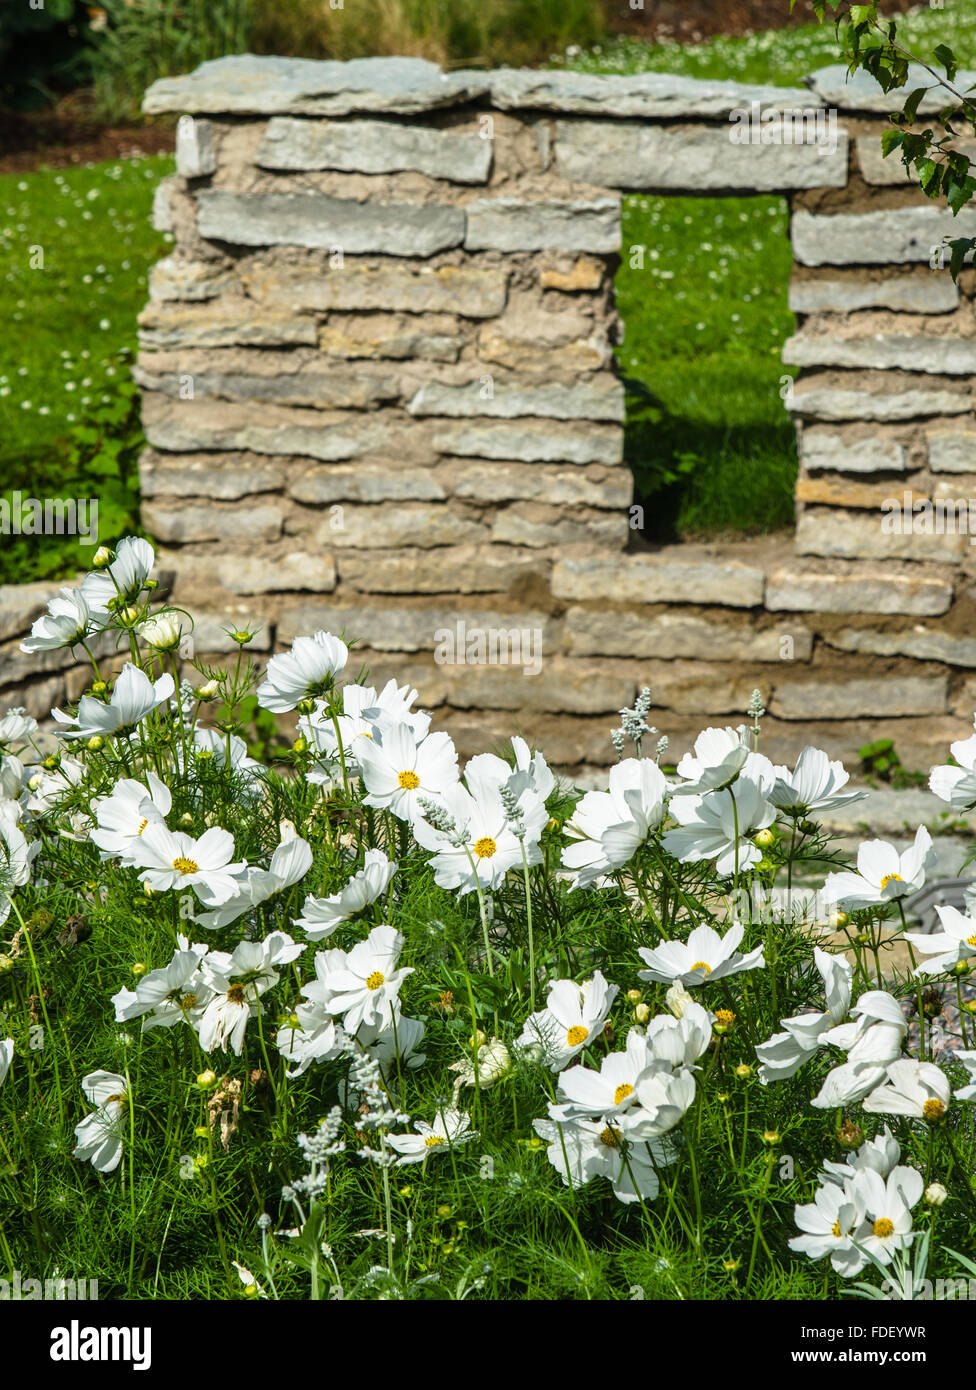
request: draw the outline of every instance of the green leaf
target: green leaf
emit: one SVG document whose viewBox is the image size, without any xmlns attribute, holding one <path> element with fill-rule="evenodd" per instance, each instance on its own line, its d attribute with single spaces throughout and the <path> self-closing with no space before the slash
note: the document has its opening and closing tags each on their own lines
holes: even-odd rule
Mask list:
<svg viewBox="0 0 976 1390">
<path fill-rule="evenodd" d="M 961 238 L 951 242 L 950 274 L 953 280 L 956 281 L 963 267 L 967 253 L 976 245 L 976 238 Z"/>
<path fill-rule="evenodd" d="M 948 80 L 953 80 L 958 69 L 958 62 L 952 49 L 946 45 L 939 43 L 933 50 L 935 58 L 944 68 Z"/>
<path fill-rule="evenodd" d="M 976 179 L 968 175 L 965 180 L 961 182 L 952 181 L 946 191 L 947 200 L 954 215 L 958 215 L 959 211 L 971 200 L 976 190 Z"/>
<path fill-rule="evenodd" d="M 909 125 L 913 124 L 915 120 L 918 107 L 922 99 L 930 89 L 925 87 L 920 87 L 913 90 L 905 101 L 903 109 L 903 114 L 906 121 Z"/>
<path fill-rule="evenodd" d="M 901 145 L 906 137 L 906 133 L 896 129 L 889 128 L 882 133 L 881 142 L 883 157 L 886 158 L 891 151 Z"/>
</svg>

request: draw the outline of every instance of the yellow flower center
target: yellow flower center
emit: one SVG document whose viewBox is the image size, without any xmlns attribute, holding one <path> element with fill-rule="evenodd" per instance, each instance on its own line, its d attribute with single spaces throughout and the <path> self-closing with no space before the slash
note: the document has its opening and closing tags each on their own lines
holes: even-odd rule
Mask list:
<svg viewBox="0 0 976 1390">
<path fill-rule="evenodd" d="M 148 819 L 143 819 L 138 827 L 137 834 L 140 835 L 142 834 L 148 823 Z"/>
<path fill-rule="evenodd" d="M 485 836 L 480 838 L 475 842 L 474 849 L 476 855 L 481 859 L 492 857 L 496 853 L 497 847 L 495 840 L 489 836 Z"/>
<path fill-rule="evenodd" d="M 374 991 L 382 986 L 384 982 L 384 977 L 382 973 L 378 971 L 374 971 L 366 978 L 366 985 L 369 990 Z"/>
<path fill-rule="evenodd" d="M 630 1085 L 625 1083 L 616 1088 L 614 1094 L 614 1104 L 618 1105 L 633 1093 L 634 1088 Z"/>
<path fill-rule="evenodd" d="M 180 997 L 178 1002 L 181 1009 L 185 1010 L 189 1010 L 195 1007 L 198 1001 L 198 996 L 194 993 L 190 992 Z"/>
<path fill-rule="evenodd" d="M 575 1047 L 583 1043 L 589 1035 L 589 1030 L 582 1026 L 577 1025 L 570 1028 L 567 1033 L 567 1041 L 570 1046 Z"/>
<path fill-rule="evenodd" d="M 173 868 L 182 874 L 193 874 L 199 872 L 199 867 L 196 861 L 184 856 L 179 856 L 173 860 Z"/>
<path fill-rule="evenodd" d="M 891 873 L 886 875 L 881 879 L 880 886 L 882 893 L 891 882 L 902 882 L 904 881 L 901 875 L 897 873 Z"/>
<path fill-rule="evenodd" d="M 700 968 L 703 969 L 707 973 L 711 973 L 712 969 L 708 963 L 704 961 L 697 961 L 689 969 L 693 971 Z"/>
<path fill-rule="evenodd" d="M 716 1021 L 726 1026 L 731 1026 L 736 1017 L 733 1011 L 726 1009 L 720 1009 L 716 1011 Z"/>
<path fill-rule="evenodd" d="M 976 948 L 976 933 L 966 938 L 966 944 L 972 947 Z"/>
<path fill-rule="evenodd" d="M 406 790 L 415 790 L 420 784 L 420 780 L 417 774 L 411 770 L 403 770 L 398 775 L 398 780 L 400 787 Z"/>
<path fill-rule="evenodd" d="M 873 1228 L 873 1232 L 876 1237 L 884 1239 L 890 1236 L 894 1233 L 894 1224 L 889 1218 L 881 1218 L 875 1221 Z"/>
<path fill-rule="evenodd" d="M 842 1238 L 842 1233 L 839 1220 L 835 1220 L 831 1233 L 836 1238 Z"/>
<path fill-rule="evenodd" d="M 620 1132 L 608 1126 L 598 1136 L 601 1143 L 608 1147 L 615 1148 L 619 1147 Z"/>
<path fill-rule="evenodd" d="M 430 1148 L 438 1147 L 443 1145 L 445 1141 L 444 1138 L 438 1135 L 431 1135 L 425 1138 L 424 1143 L 425 1147 Z"/>
<path fill-rule="evenodd" d="M 230 1002 L 241 1006 L 245 1001 L 245 988 L 243 984 L 237 983 L 230 986 L 227 991 L 227 997 Z"/>
<path fill-rule="evenodd" d="M 935 1098 L 931 1098 L 923 1104 L 923 1117 L 930 1124 L 938 1122 L 942 1117 L 945 1112 L 945 1104 L 939 1099 Z"/>
</svg>

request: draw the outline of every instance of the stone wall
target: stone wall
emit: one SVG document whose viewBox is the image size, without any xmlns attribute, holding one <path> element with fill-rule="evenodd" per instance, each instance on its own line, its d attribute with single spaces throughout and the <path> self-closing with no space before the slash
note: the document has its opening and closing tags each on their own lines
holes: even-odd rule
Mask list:
<svg viewBox="0 0 976 1390">
<path fill-rule="evenodd" d="M 896 101 L 837 67 L 813 75 L 808 89 L 761 88 L 651 74 L 627 78 L 526 71 L 445 74 L 419 59 L 367 60 L 344 64 L 250 57 L 223 59 L 149 89 L 146 112 L 178 112 L 177 175 L 159 187 L 154 223 L 174 236 L 173 253 L 153 268 L 136 373 L 144 392 L 143 518 L 175 600 L 199 615 L 196 651 L 217 657 L 232 646 L 222 627 L 251 620 L 265 652 L 319 626 L 357 636 L 374 675 L 410 681 L 467 753 L 520 729 L 573 769 L 609 762 L 608 724 L 644 683 L 654 692 L 654 719 L 678 750 L 705 721 L 738 722 L 755 686 L 768 705 L 767 752 L 790 757 L 807 737 L 850 759 L 867 739 L 893 736 L 904 760 L 926 766 L 966 727 L 976 703 L 976 654 L 969 536 L 883 531 L 884 499 L 976 497 L 972 376 L 976 363 L 972 272 L 957 290 L 946 271 L 928 268 L 941 236 L 972 233 L 976 211 L 954 219 L 909 184 L 896 157 L 880 162 L 880 133 Z M 795 269 L 790 295 L 799 326 L 783 357 L 801 369 L 785 404 L 797 420 L 800 454 L 796 539 L 650 549 L 629 526 L 632 482 L 624 451 L 624 401 L 612 354 L 621 333 L 612 288 L 621 248 L 620 194 L 634 190 L 671 194 L 781 192 L 790 198 Z M 524 630 L 542 640 L 542 668 L 442 662 L 444 637 L 463 621 L 466 635 Z M 10 690 L 32 661 L 14 652 L 36 594 L 0 592 L 0 638 L 7 638 L 2 680 Z M 836 138 L 762 144 L 761 126 L 785 110 Z M 57 653 L 30 699 L 41 707 L 65 680 Z"/>
</svg>

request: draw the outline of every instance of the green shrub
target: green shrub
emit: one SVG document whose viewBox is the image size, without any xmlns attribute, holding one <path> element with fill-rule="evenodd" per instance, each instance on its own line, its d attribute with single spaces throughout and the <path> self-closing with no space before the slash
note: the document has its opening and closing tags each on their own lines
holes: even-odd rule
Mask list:
<svg viewBox="0 0 976 1390">
<path fill-rule="evenodd" d="M 45 0 L 44 8 L 34 9 L 24 0 L 6 0 L 0 11 L 0 108 L 30 108 L 46 104 L 57 90 L 74 87 L 89 77 L 90 50 L 87 41 L 91 22 L 87 6 L 80 0 Z"/>
</svg>

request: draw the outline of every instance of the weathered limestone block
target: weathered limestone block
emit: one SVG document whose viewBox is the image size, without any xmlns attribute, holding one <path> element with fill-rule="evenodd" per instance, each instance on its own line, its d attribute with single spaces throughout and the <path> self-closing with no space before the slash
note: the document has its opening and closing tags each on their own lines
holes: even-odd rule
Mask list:
<svg viewBox="0 0 976 1390">
<path fill-rule="evenodd" d="M 750 108 L 753 101 L 768 109 L 815 107 L 823 104 L 819 98 L 802 88 L 755 85 L 648 72 L 632 76 L 601 76 L 556 70 L 502 69 L 484 75 L 489 85 L 492 104 L 502 109 L 531 109 L 601 117 L 678 118 L 690 116 L 726 119 L 731 112 Z M 457 78 L 471 77 L 475 74 L 459 73 Z"/>
<path fill-rule="evenodd" d="M 606 271 L 604 264 L 589 257 L 581 257 L 569 263 L 543 266 L 540 270 L 540 285 L 542 289 L 551 289 L 571 293 L 595 291 L 601 287 Z"/>
<path fill-rule="evenodd" d="M 784 566 L 770 573 L 766 587 L 765 606 L 770 611 L 818 612 L 847 614 L 864 613 L 916 616 L 937 616 L 946 612 L 952 603 L 953 589 L 947 580 L 933 576 L 899 573 L 888 566 L 883 569 L 859 565 L 843 571 L 834 566 L 823 572 L 798 566 Z"/>
<path fill-rule="evenodd" d="M 794 720 L 821 719 L 881 718 L 901 715 L 942 714 L 946 712 L 948 680 L 946 676 L 889 676 L 884 679 L 863 679 L 800 681 L 777 681 L 769 710 L 776 718 Z"/>
<path fill-rule="evenodd" d="M 515 503 L 495 513 L 491 536 L 495 542 L 524 546 L 551 547 L 599 548 L 603 552 L 614 548 L 623 549 L 627 539 L 625 517 L 579 507 L 568 513 L 564 507 L 548 506 L 540 502 L 528 501 Z"/>
<path fill-rule="evenodd" d="M 530 500 L 566 507 L 588 506 L 621 512 L 631 504 L 633 493 L 633 481 L 627 469 L 589 469 L 572 466 L 562 468 L 538 464 L 464 462 L 461 466 L 449 465 L 449 472 L 442 475 L 452 494 L 475 502 L 495 502 L 517 500 Z"/>
<path fill-rule="evenodd" d="M 623 424 L 625 416 L 623 384 L 617 377 L 606 376 L 571 385 L 549 384 L 536 386 L 493 380 L 491 395 L 486 398 L 484 385 L 479 380 L 460 386 L 432 383 L 422 386 L 408 403 L 407 408 L 411 415 L 457 418 L 485 417 L 511 419 L 524 416 L 536 416 L 557 420 L 608 420 Z"/>
<path fill-rule="evenodd" d="M 964 208 L 957 217 L 939 207 L 909 207 L 852 213 L 816 214 L 800 209 L 792 219 L 792 240 L 795 258 L 803 265 L 866 265 L 929 262 L 934 248 L 938 247 L 944 238 L 976 236 L 976 209 Z"/>
<path fill-rule="evenodd" d="M 795 497 L 798 502 L 823 504 L 840 508 L 868 509 L 879 514 L 882 506 L 890 497 L 892 490 L 892 482 L 868 483 L 853 480 L 846 477 L 804 477 L 800 476 L 795 487 Z"/>
<path fill-rule="evenodd" d="M 808 508 L 799 519 L 796 530 L 795 545 L 797 554 L 827 557 L 876 559 L 901 559 L 944 564 L 959 564 L 966 550 L 969 538 L 961 534 L 917 534 L 882 530 L 883 522 L 891 519 L 880 512 L 874 516 L 853 515 L 837 509 Z"/>
<path fill-rule="evenodd" d="M 149 290 L 151 299 L 166 301 L 201 301 L 213 299 L 230 290 L 234 283 L 234 273 L 218 264 L 190 261 L 176 255 L 165 258 L 152 266 L 149 276 Z"/>
<path fill-rule="evenodd" d="M 450 494 L 433 470 L 412 466 L 396 466 L 395 460 L 386 462 L 361 459 L 352 464 L 336 464 L 299 471 L 293 467 L 287 490 L 289 495 L 303 504 L 318 505 L 349 501 L 365 503 L 392 501 L 445 501 Z"/>
<path fill-rule="evenodd" d="M 623 656 L 697 660 L 706 655 L 709 661 L 767 662 L 782 660 L 786 642 L 792 644 L 792 660 L 809 661 L 812 651 L 812 633 L 801 624 L 781 625 L 758 630 L 750 624 L 736 625 L 692 615 L 662 613 L 646 616 L 633 612 L 615 612 L 608 614 L 606 610 L 574 606 L 565 614 L 564 631 L 568 652 L 586 656 Z"/>
<path fill-rule="evenodd" d="M 568 373 L 597 371 L 609 367 L 613 360 L 613 350 L 606 336 L 593 335 L 555 343 L 529 337 L 513 336 L 503 320 L 496 324 L 485 325 L 479 333 L 477 348 L 479 357 L 488 363 L 497 364 L 521 373 L 551 377 Z M 544 329 L 544 316 L 540 316 L 540 329 Z"/>
<path fill-rule="evenodd" d="M 917 313 L 940 313 L 952 311 L 959 304 L 959 290 L 947 272 L 928 272 L 918 275 L 897 275 L 876 280 L 846 278 L 842 279 L 793 279 L 789 291 L 789 307 L 794 313 L 853 312 L 863 309 L 878 308 Z"/>
<path fill-rule="evenodd" d="M 517 198 L 478 199 L 466 206 L 467 226 L 464 243 L 468 250 L 492 250 L 508 252 L 522 252 L 543 250 L 613 253 L 619 251 L 621 244 L 620 216 L 621 206 L 618 198 L 601 198 L 588 201 L 566 202 L 549 201 L 527 202 Z"/>
<path fill-rule="evenodd" d="M 438 66 L 420 58 L 396 57 L 357 59 L 346 62 L 260 56 L 244 54 L 204 62 L 191 74 L 157 80 L 148 90 L 143 102 L 144 113 L 189 112 L 266 115 L 283 113 L 338 116 L 358 112 L 387 112 L 391 114 L 411 114 L 466 102 L 485 94 L 489 88 L 484 73 L 444 74 Z"/>
<path fill-rule="evenodd" d="M 188 353 L 142 354 L 132 373 L 135 380 L 146 389 L 186 400 L 187 383 L 192 384 L 193 398 L 207 397 L 240 402 L 257 401 L 330 409 L 368 410 L 402 397 L 400 380 L 388 373 L 359 373 L 327 363 L 298 364 L 295 354 L 237 352 L 217 349 L 209 355 Z"/>
<path fill-rule="evenodd" d="M 45 612 L 48 600 L 55 595 L 60 587 L 74 587 L 74 581 L 65 579 L 60 582 L 49 580 L 12 585 L 0 585 L 0 641 L 29 632 L 34 620 Z M 0 662 L 0 683 L 4 680 Z"/>
<path fill-rule="evenodd" d="M 161 453 L 150 448 L 143 451 L 139 459 L 140 491 L 143 498 L 159 496 L 206 498 L 217 500 L 235 500 L 258 493 L 280 490 L 294 465 L 292 460 L 284 458 L 270 458 L 247 452 L 176 454 Z"/>
<path fill-rule="evenodd" d="M 154 191 L 150 221 L 154 230 L 161 232 L 173 232 L 175 223 L 172 201 L 174 195 L 182 186 L 180 178 L 171 175 L 160 182 Z"/>
<path fill-rule="evenodd" d="M 813 93 L 829 107 L 834 106 L 842 110 L 888 115 L 892 111 L 901 110 L 910 92 L 920 87 L 927 89 L 917 110 L 924 114 L 934 113 L 954 103 L 946 89 L 933 82 L 931 73 L 919 64 L 909 64 L 906 86 L 885 93 L 874 77 L 862 69 L 851 75 L 846 64 L 838 63 L 819 68 L 806 79 Z M 976 73 L 959 69 L 954 80 L 956 91 L 965 92 L 976 83 Z"/>
<path fill-rule="evenodd" d="M 839 131 L 835 150 L 809 143 L 752 145 L 731 143 L 736 130 L 728 126 L 660 126 L 603 121 L 556 121 L 555 154 L 557 172 L 568 181 L 630 189 L 674 191 L 725 191 L 772 192 L 781 190 L 847 186 L 847 131 Z"/>
<path fill-rule="evenodd" d="M 344 549 L 377 550 L 404 547 L 426 549 L 468 542 L 486 542 L 492 537 L 490 527 L 473 515 L 444 504 L 428 504 L 411 502 L 370 506 L 347 505 L 342 507 L 341 525 L 333 526 L 331 518 L 325 520 L 315 534 L 321 543 Z"/>
<path fill-rule="evenodd" d="M 854 337 L 820 333 L 801 333 L 788 338 L 783 348 L 783 359 L 797 366 L 858 368 L 862 370 L 910 368 L 928 374 L 969 376 L 976 372 L 976 339 L 928 336 L 919 334 L 898 335 L 875 333 Z"/>
<path fill-rule="evenodd" d="M 904 186 L 918 182 L 913 171 L 910 175 L 903 163 L 899 149 L 894 149 L 886 158 L 883 154 L 879 135 L 857 137 L 855 144 L 857 161 L 862 177 L 866 183 L 877 186 Z M 896 109 L 893 105 L 890 110 Z"/>
<path fill-rule="evenodd" d="M 935 472 L 968 473 L 976 472 L 976 431 L 961 430 L 934 430 L 926 433 L 929 467 Z"/>
<path fill-rule="evenodd" d="M 196 652 L 217 655 L 237 652 L 239 648 L 227 629 L 233 630 L 239 624 L 255 634 L 244 646 L 244 651 L 269 652 L 272 644 L 270 631 L 267 626 L 255 621 L 256 614 L 251 606 L 244 604 L 225 604 L 220 611 L 193 611 L 194 623 L 193 639 Z"/>
<path fill-rule="evenodd" d="M 862 628 L 845 628 L 828 634 L 825 639 L 830 645 L 844 651 L 885 657 L 904 656 L 924 661 L 940 661 L 954 666 L 976 667 L 976 638 L 926 628 L 922 623 L 912 628 L 897 632 L 885 632 Z"/>
<path fill-rule="evenodd" d="M 928 416 L 967 414 L 974 408 L 971 393 L 937 389 L 928 390 L 914 389 L 897 390 L 885 393 L 854 389 L 842 389 L 811 384 L 804 389 L 805 384 L 802 380 L 785 403 L 788 410 L 801 417 L 835 422 L 864 420 L 887 421 L 902 421 Z"/>
<path fill-rule="evenodd" d="M 456 635 L 458 621 L 463 621 L 466 629 L 510 631 L 514 628 L 540 630 L 545 638 L 554 620 L 544 612 L 522 609 L 516 612 L 478 608 L 462 609 L 448 605 L 415 607 L 401 603 L 397 605 L 346 605 L 330 602 L 326 604 L 306 601 L 290 605 L 282 610 L 278 623 L 279 640 L 289 642 L 298 636 L 323 627 L 336 631 L 343 630 L 368 640 L 371 647 L 381 651 L 433 653 L 439 641 L 438 632 L 445 629 Z"/>
<path fill-rule="evenodd" d="M 237 554 L 220 558 L 216 566 L 218 579 L 223 588 L 242 595 L 284 592 L 330 592 L 335 589 L 337 580 L 333 557 L 317 549 L 313 553 L 290 549 L 279 555 Z"/>
<path fill-rule="evenodd" d="M 351 310 L 379 310 L 413 313 L 452 313 L 471 318 L 494 318 L 501 314 L 505 307 L 508 276 L 504 269 L 483 269 L 453 266 L 412 269 L 386 263 L 366 266 L 346 263 L 342 268 L 313 268 L 304 266 L 247 264 L 240 277 L 247 293 L 261 304 L 270 304 L 278 308 L 310 311 Z"/>
<path fill-rule="evenodd" d="M 266 501 L 256 504 L 223 507 L 215 504 L 209 499 L 197 499 L 193 505 L 185 499 L 176 504 L 157 500 L 143 504 L 142 519 L 147 529 L 161 541 L 175 543 L 213 540 L 266 542 L 276 540 L 281 534 L 286 510 L 276 501 Z"/>
<path fill-rule="evenodd" d="M 567 559 L 560 560 L 553 571 L 552 590 L 554 597 L 565 599 L 611 599 L 623 602 L 716 604 L 729 607 L 756 607 L 763 603 L 764 575 L 759 568 L 731 561 L 693 557 L 682 558 L 683 547 L 673 547 L 660 554 L 619 557 Z"/>
<path fill-rule="evenodd" d="M 148 442 L 158 449 L 189 454 L 201 450 L 247 450 L 261 454 L 295 454 L 326 461 L 341 460 L 382 449 L 394 441 L 394 433 L 389 422 L 373 413 L 359 414 L 305 410 L 268 405 L 245 405 L 206 401 L 183 401 L 176 404 L 168 397 L 153 392 L 143 397 L 143 426 Z"/>
<path fill-rule="evenodd" d="M 909 468 L 906 447 L 893 439 L 874 436 L 851 439 L 829 431 L 804 429 L 800 437 L 799 452 L 801 461 L 808 471 L 834 471 L 855 473 L 902 472 Z"/>
<path fill-rule="evenodd" d="M 545 572 L 548 568 L 547 557 L 538 551 L 486 544 L 449 544 L 441 548 L 426 550 L 406 546 L 395 551 L 343 552 L 337 559 L 341 584 L 362 592 L 400 594 L 464 594 L 490 592 L 508 592 L 515 584 Z"/>
<path fill-rule="evenodd" d="M 511 423 L 483 419 L 458 422 L 436 420 L 432 422 L 431 442 L 435 451 L 447 455 L 466 456 L 503 461 L 620 464 L 623 460 L 623 430 L 618 426 L 578 422 L 562 422 L 525 419 Z"/>
<path fill-rule="evenodd" d="M 355 120 L 341 122 L 275 117 L 268 124 L 256 158 L 260 167 L 278 170 L 335 170 L 376 174 L 416 171 L 437 179 L 476 184 L 486 182 L 491 170 L 493 143 L 476 133 L 441 130 L 434 127 L 409 126 L 390 121 Z"/>
<path fill-rule="evenodd" d="M 165 348 L 218 347 L 241 345 L 259 346 L 316 345 L 317 329 L 314 320 L 289 312 L 256 306 L 245 298 L 228 296 L 202 304 L 187 305 L 163 301 L 151 301 L 138 317 L 140 342 L 147 347 Z"/>
<path fill-rule="evenodd" d="M 464 335 L 458 332 L 458 321 L 449 315 L 410 316 L 406 317 L 379 313 L 359 316 L 338 315 L 328 321 L 319 331 L 318 341 L 320 349 L 331 356 L 349 359 L 386 359 L 403 360 L 413 358 L 444 362 L 456 362 L 464 345 Z"/>
<path fill-rule="evenodd" d="M 211 121 L 185 116 L 177 123 L 175 158 L 177 173 L 184 178 L 196 178 L 210 175 L 217 170 L 217 155 L 214 126 Z"/>
<path fill-rule="evenodd" d="M 312 193 L 240 194 L 207 189 L 198 196 L 198 230 L 202 237 L 235 245 L 258 246 L 284 245 L 323 249 L 341 247 L 347 255 L 380 253 L 403 257 L 427 257 L 460 244 L 465 236 L 465 212 L 451 205 L 359 202 Z"/>
</svg>

